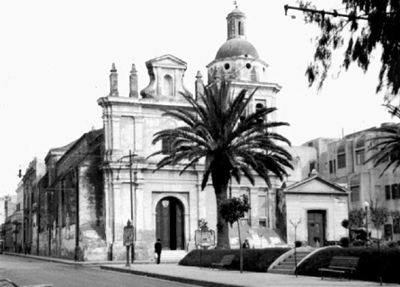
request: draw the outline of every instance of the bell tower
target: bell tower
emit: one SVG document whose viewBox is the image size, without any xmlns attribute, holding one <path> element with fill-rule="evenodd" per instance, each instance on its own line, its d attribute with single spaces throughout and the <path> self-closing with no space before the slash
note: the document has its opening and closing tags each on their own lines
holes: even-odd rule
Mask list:
<svg viewBox="0 0 400 287">
<path fill-rule="evenodd" d="M 269 82 L 268 71 L 268 64 L 260 59 L 257 49 L 246 39 L 246 15 L 238 7 L 235 0 L 235 8 L 226 16 L 227 24 L 227 40 L 222 45 L 217 52 L 215 58 L 211 63 L 207 65 L 208 71 L 208 85 L 218 80 L 225 80 L 230 82 L 230 88 L 233 90 L 229 97 L 235 97 L 243 88 L 250 92 L 257 88 L 257 91 L 250 104 L 247 112 L 251 112 L 263 107 L 276 107 L 276 94 L 282 89 L 278 84 Z M 276 111 L 268 116 L 268 120 L 276 121 Z"/>
<path fill-rule="evenodd" d="M 245 25 L 246 17 L 244 13 L 239 10 L 237 6 L 235 6 L 235 8 L 232 12 L 228 14 L 227 19 L 228 36 L 228 40 L 234 38 L 241 38 L 246 39 L 246 34 Z"/>
</svg>

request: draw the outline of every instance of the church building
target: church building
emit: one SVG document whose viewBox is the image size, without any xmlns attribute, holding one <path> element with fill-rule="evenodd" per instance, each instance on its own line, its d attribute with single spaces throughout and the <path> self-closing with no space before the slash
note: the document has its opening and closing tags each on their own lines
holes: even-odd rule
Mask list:
<svg viewBox="0 0 400 287">
<path fill-rule="evenodd" d="M 134 227 L 134 241 L 135 257 L 139 259 L 147 259 L 151 257 L 156 239 L 160 238 L 163 244 L 163 249 L 175 251 L 195 248 L 195 234 L 200 220 L 205 220 L 211 229 L 216 230 L 216 198 L 210 182 L 203 192 L 200 186 L 203 168 L 201 164 L 180 174 L 184 165 L 169 166 L 156 171 L 156 164 L 163 156 L 147 158 L 151 154 L 161 149 L 168 153 L 169 143 L 164 141 L 158 145 L 152 145 L 153 134 L 163 129 L 179 127 L 180 123 L 163 116 L 163 109 L 169 109 L 189 107 L 181 94 L 194 97 L 201 92 L 204 84 L 201 73 L 196 74 L 195 95 L 191 94 L 184 85 L 183 78 L 188 63 L 172 55 L 165 55 L 147 61 L 146 65 L 150 79 L 150 84 L 139 92 L 137 73 L 134 64 L 129 78 L 130 84 L 130 95 L 120 95 L 118 89 L 118 72 L 113 63 L 110 76 L 110 94 L 97 100 L 103 111 L 105 151 L 104 162 L 104 199 L 106 219 L 105 230 L 108 248 L 112 250 L 113 260 L 124 258 L 125 250 L 123 243 L 123 229 L 129 219 Z M 269 82 L 267 63 L 261 60 L 256 49 L 246 38 L 246 15 L 236 7 L 227 17 L 227 39 L 217 52 L 215 59 L 208 64 L 208 85 L 217 79 L 229 80 L 232 98 L 243 89 L 252 90 L 258 88 L 249 107 L 249 112 L 259 108 L 276 106 L 276 96 L 282 87 L 277 84 Z M 285 244 L 286 234 L 280 234 L 276 222 L 276 192 L 284 184 L 276 178 L 271 178 L 272 186 L 270 190 L 261 178 L 257 177 L 255 186 L 245 181 L 238 185 L 232 184 L 232 196 L 249 195 L 251 210 L 243 222 L 241 228 L 252 241 L 253 247 L 264 247 Z M 295 171 L 287 171 L 294 176 L 289 177 L 287 183 L 303 180 L 302 174 L 311 172 L 309 165 L 312 158 L 301 164 L 299 158 L 294 157 Z M 237 231 L 231 230 L 231 245 L 235 247 Z M 276 121 L 276 111 L 268 120 Z M 287 226 L 286 221 L 281 226 Z"/>
<path fill-rule="evenodd" d="M 163 109 L 190 107 L 181 94 L 193 96 L 202 92 L 203 82 L 202 75 L 197 73 L 195 85 L 195 95 L 191 95 L 184 85 L 183 78 L 188 63 L 172 55 L 166 55 L 146 61 L 146 65 L 150 79 L 150 84 L 139 92 L 136 69 L 132 66 L 129 95 L 119 95 L 117 70 L 113 64 L 110 76 L 110 94 L 99 99 L 98 103 L 103 110 L 105 149 L 104 175 L 105 183 L 105 211 L 108 216 L 105 223 L 106 238 L 115 259 L 125 255 L 125 250 L 122 244 L 124 227 L 128 220 L 132 220 L 135 233 L 135 250 L 136 258 L 149 258 L 153 252 L 153 245 L 157 238 L 161 239 L 164 250 L 186 250 L 194 247 L 195 241 L 194 234 L 198 227 L 198 220 L 205 219 L 211 229 L 216 229 L 216 201 L 211 181 L 203 192 L 200 186 L 203 168 L 201 164 L 180 174 L 183 165 L 169 166 L 155 172 L 156 165 L 162 156 L 145 159 L 152 153 L 161 149 L 168 151 L 168 142 L 164 142 L 157 146 L 152 145 L 153 134 L 160 130 L 177 127 L 181 124 L 170 118 L 162 117 Z M 208 84 L 217 79 L 230 80 L 233 97 L 243 89 L 251 91 L 259 87 L 248 109 L 252 110 L 263 107 L 274 107 L 276 103 L 276 95 L 281 88 L 278 84 L 268 82 L 267 64 L 259 58 L 258 52 L 252 44 L 246 40 L 246 15 L 236 8 L 227 17 L 228 36 L 226 41 L 219 49 L 214 60 L 208 64 Z M 251 213 L 246 220 L 247 227 L 274 227 L 275 216 L 274 211 L 275 189 L 282 184 L 273 179 L 274 187 L 269 191 L 262 178 L 257 178 L 255 187 L 248 182 L 243 182 L 240 186 L 232 185 L 232 195 L 248 194 L 252 205 Z M 276 114 L 273 114 L 270 120 L 276 120 Z"/>
</svg>

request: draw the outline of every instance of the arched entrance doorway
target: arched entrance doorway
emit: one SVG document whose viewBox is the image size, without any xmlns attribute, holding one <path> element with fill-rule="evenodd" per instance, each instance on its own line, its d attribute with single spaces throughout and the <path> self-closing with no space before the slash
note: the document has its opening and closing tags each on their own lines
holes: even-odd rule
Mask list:
<svg viewBox="0 0 400 287">
<path fill-rule="evenodd" d="M 177 198 L 173 197 L 165 197 L 159 201 L 156 207 L 156 237 L 161 239 L 163 249 L 168 250 L 184 250 L 184 212 L 182 203 Z"/>
</svg>

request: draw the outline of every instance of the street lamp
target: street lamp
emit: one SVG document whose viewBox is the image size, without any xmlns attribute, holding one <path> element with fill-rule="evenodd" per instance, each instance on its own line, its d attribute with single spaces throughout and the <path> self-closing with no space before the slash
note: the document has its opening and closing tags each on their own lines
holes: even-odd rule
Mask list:
<svg viewBox="0 0 400 287">
<path fill-rule="evenodd" d="M 369 239 L 368 223 L 368 212 L 370 205 L 368 201 L 365 201 L 363 205 L 364 205 L 365 210 L 366 214 L 366 234 L 367 232 L 366 237 L 366 242 L 368 245 Z"/>
</svg>

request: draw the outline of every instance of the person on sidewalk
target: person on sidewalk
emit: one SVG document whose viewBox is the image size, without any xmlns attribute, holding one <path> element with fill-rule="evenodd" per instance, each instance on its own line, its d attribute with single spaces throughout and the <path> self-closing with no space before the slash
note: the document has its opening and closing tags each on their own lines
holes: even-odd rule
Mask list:
<svg viewBox="0 0 400 287">
<path fill-rule="evenodd" d="M 157 264 L 160 264 L 161 255 L 162 247 L 161 241 L 159 237 L 157 240 L 157 241 L 154 246 L 155 250 L 155 252 L 157 255 Z"/>
<path fill-rule="evenodd" d="M 250 247 L 250 245 L 248 239 L 245 239 L 245 241 L 242 246 L 244 250 L 245 249 L 249 249 Z"/>
</svg>

